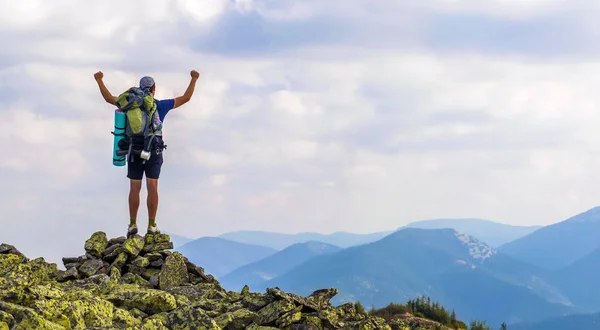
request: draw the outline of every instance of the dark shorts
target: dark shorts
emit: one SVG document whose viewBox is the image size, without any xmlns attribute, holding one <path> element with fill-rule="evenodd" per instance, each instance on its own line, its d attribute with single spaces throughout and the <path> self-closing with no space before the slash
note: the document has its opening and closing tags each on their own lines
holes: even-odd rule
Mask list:
<svg viewBox="0 0 600 330">
<path fill-rule="evenodd" d="M 144 173 L 147 178 L 158 179 L 160 175 L 161 169 L 163 162 L 163 153 L 156 154 L 155 150 L 149 159 L 144 164 L 142 159 L 137 155 L 133 156 L 133 161 L 128 161 L 127 168 L 127 177 L 131 179 L 138 180 L 142 180 Z"/>
</svg>

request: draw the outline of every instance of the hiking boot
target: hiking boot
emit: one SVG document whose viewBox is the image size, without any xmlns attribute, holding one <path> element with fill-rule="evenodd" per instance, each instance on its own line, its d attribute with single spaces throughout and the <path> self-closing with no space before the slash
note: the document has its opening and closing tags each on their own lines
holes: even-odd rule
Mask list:
<svg viewBox="0 0 600 330">
<path fill-rule="evenodd" d="M 138 233 L 138 229 L 136 224 L 132 224 L 134 225 L 129 226 L 127 233 L 127 238 L 129 238 Z"/>
<path fill-rule="evenodd" d="M 160 231 L 157 226 L 148 226 L 147 230 L 147 234 L 160 234 Z"/>
</svg>

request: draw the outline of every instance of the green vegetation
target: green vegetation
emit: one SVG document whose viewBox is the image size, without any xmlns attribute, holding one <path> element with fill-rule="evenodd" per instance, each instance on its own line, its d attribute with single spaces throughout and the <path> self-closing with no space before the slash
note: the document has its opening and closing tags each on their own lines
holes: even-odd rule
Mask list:
<svg viewBox="0 0 600 330">
<path fill-rule="evenodd" d="M 420 298 L 408 300 L 407 304 L 391 303 L 384 307 L 377 309 L 373 306 L 370 311 L 366 312 L 364 306 L 359 302 L 354 303 L 354 307 L 357 313 L 369 315 L 383 318 L 389 321 L 394 319 L 401 318 L 406 315 L 410 315 L 436 322 L 447 328 L 455 329 L 478 330 L 494 330 L 484 322 L 486 321 L 472 320 L 468 327 L 465 322 L 456 319 L 456 315 L 453 309 L 451 312 L 437 302 L 432 301 L 430 297 L 418 297 Z M 507 330 L 506 323 L 502 323 L 500 330 Z"/>
</svg>

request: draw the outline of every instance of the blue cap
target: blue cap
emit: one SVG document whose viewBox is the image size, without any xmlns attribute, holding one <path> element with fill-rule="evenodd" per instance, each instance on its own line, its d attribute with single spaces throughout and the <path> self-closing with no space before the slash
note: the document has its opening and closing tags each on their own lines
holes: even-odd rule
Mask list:
<svg viewBox="0 0 600 330">
<path fill-rule="evenodd" d="M 150 89 L 155 83 L 153 78 L 149 76 L 144 76 L 140 81 L 140 88 L 143 89 Z"/>
</svg>

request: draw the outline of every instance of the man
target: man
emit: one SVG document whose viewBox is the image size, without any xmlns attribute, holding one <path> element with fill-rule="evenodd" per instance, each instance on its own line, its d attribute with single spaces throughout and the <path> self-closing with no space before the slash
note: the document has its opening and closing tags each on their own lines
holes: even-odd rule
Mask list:
<svg viewBox="0 0 600 330">
<path fill-rule="evenodd" d="M 140 202 L 139 194 L 141 190 L 143 175 L 146 174 L 146 184 L 148 192 L 147 201 L 148 215 L 149 219 L 147 233 L 160 233 L 155 222 L 158 205 L 158 181 L 163 161 L 162 153 L 157 154 L 153 153 L 149 160 L 144 163 L 140 159 L 138 154 L 133 162 L 128 161 L 127 170 L 127 176 L 130 180 L 129 203 L 130 222 L 127 233 L 127 237 L 134 235 L 138 232 L 137 225 L 137 214 Z M 173 99 L 160 100 L 156 100 L 158 113 L 161 121 L 163 121 L 170 110 L 177 108 L 191 100 L 195 86 L 200 74 L 194 70 L 190 71 L 191 80 L 184 94 Z M 117 97 L 112 95 L 103 83 L 103 73 L 99 70 L 94 76 L 104 100 L 108 103 L 116 106 L 116 101 Z M 156 87 L 153 77 L 146 76 L 140 79 L 140 89 L 149 89 L 152 95 L 155 95 Z"/>
</svg>

